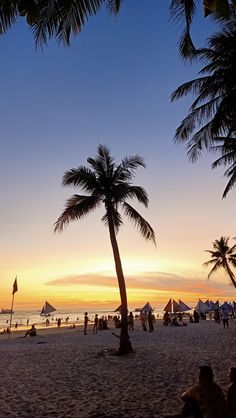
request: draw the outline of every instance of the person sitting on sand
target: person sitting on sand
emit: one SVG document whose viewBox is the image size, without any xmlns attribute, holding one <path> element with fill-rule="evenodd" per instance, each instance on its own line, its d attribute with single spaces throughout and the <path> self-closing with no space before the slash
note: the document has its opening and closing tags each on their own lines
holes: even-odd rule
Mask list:
<svg viewBox="0 0 236 418">
<path fill-rule="evenodd" d="M 230 418 L 236 418 L 236 368 L 234 367 L 233 366 L 230 370 L 229 374 L 230 384 L 227 391 L 227 396 L 226 400 L 227 404 L 227 417 Z"/>
<path fill-rule="evenodd" d="M 200 418 L 221 418 L 226 417 L 226 404 L 223 392 L 220 386 L 214 382 L 214 375 L 211 367 L 207 366 L 200 366 L 199 369 L 199 382 L 190 388 L 182 394 L 181 398 L 184 402 L 184 406 L 182 411 L 181 418 L 187 418 L 191 417 Z"/>
<path fill-rule="evenodd" d="M 24 338 L 28 336 L 29 335 L 31 337 L 33 337 L 37 335 L 35 325 L 32 325 L 31 329 L 27 330 L 27 332 L 25 334 Z"/>
<path fill-rule="evenodd" d="M 170 323 L 171 325 L 171 321 L 169 313 L 166 311 L 165 312 L 163 316 L 163 325 L 168 326 Z"/>
</svg>

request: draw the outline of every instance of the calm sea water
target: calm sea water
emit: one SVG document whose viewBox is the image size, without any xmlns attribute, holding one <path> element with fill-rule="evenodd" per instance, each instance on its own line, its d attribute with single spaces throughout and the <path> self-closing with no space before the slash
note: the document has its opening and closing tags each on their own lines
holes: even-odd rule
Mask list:
<svg viewBox="0 0 236 418">
<path fill-rule="evenodd" d="M 23 329 L 27 327 L 27 320 L 29 320 L 29 325 L 34 324 L 38 326 L 46 326 L 46 320 L 47 318 L 40 316 L 40 312 L 35 310 L 18 311 L 16 310 L 12 316 L 12 329 L 14 329 L 17 323 L 17 329 Z M 70 325 L 74 323 L 77 325 L 83 324 L 84 314 L 85 310 L 65 309 L 57 310 L 48 317 L 49 321 L 49 327 L 56 326 L 56 322 L 59 317 L 62 319 L 62 325 Z M 88 311 L 88 314 L 90 321 L 93 321 L 95 314 L 97 313 L 99 317 L 109 315 L 113 316 L 117 314 L 113 311 L 105 310 L 101 310 L 101 308 L 96 310 L 95 309 Z M 0 330 L 8 327 L 10 322 L 10 314 L 0 314 Z M 162 317 L 163 311 L 160 309 L 155 309 L 154 313 L 156 317 Z M 133 311 L 134 315 L 139 313 Z M 69 317 L 68 321 L 65 320 Z"/>
</svg>

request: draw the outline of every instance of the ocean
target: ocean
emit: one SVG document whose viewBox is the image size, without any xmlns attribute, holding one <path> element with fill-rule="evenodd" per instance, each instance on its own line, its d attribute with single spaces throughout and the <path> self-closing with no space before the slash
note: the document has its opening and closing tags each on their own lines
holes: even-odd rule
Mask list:
<svg viewBox="0 0 236 418">
<path fill-rule="evenodd" d="M 15 329 L 17 323 L 17 329 L 27 329 L 27 319 L 29 326 L 33 324 L 39 327 L 45 327 L 47 318 L 49 319 L 49 327 L 56 326 L 57 319 L 61 317 L 62 325 L 71 325 L 74 323 L 77 325 L 83 325 L 84 313 L 86 311 L 79 309 L 63 309 L 53 312 L 48 318 L 40 316 L 40 312 L 35 310 L 27 310 L 15 311 L 12 315 L 12 329 Z M 113 316 L 120 313 L 108 310 L 101 310 L 101 308 L 96 310 L 95 309 L 88 311 L 89 320 L 92 322 L 96 313 L 100 317 L 109 315 Z M 10 314 L 0 314 L 0 331 L 7 328 L 10 322 Z M 155 309 L 154 311 L 155 317 L 162 317 L 164 311 L 160 309 Z M 134 315 L 139 313 L 133 311 Z M 67 322 L 65 318 L 69 318 Z"/>
</svg>

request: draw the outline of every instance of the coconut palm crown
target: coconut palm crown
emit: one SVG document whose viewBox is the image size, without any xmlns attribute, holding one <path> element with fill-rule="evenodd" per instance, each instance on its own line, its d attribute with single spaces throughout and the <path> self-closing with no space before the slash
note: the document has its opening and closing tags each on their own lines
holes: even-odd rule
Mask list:
<svg viewBox="0 0 236 418">
<path fill-rule="evenodd" d="M 175 139 L 178 142 L 186 142 L 188 155 L 191 161 L 195 161 L 200 156 L 203 149 L 211 149 L 214 139 L 220 136 L 229 136 L 234 137 L 236 132 L 236 70 L 236 19 L 233 18 L 223 25 L 220 32 L 212 36 L 209 40 L 209 48 L 198 50 L 198 58 L 204 63 L 204 67 L 200 70 L 200 77 L 182 84 L 172 95 L 172 101 L 177 100 L 189 94 L 193 94 L 195 99 L 191 106 L 188 114 L 176 130 Z"/>
<path fill-rule="evenodd" d="M 211 259 L 203 264 L 206 267 L 214 265 L 213 266 L 208 275 L 208 279 L 217 271 L 222 268 L 224 269 L 230 279 L 230 283 L 236 288 L 236 283 L 235 276 L 233 272 L 230 267 L 231 264 L 235 269 L 236 265 L 236 244 L 231 247 L 229 245 L 229 237 L 221 237 L 220 239 L 213 242 L 213 250 L 204 250 L 211 255 Z"/>
<path fill-rule="evenodd" d="M 148 222 L 139 214 L 135 208 L 131 206 L 128 200 L 135 199 L 146 207 L 148 206 L 148 197 L 146 191 L 141 187 L 132 184 L 135 170 L 139 167 L 145 167 L 143 159 L 138 155 L 123 158 L 120 164 L 116 164 L 107 147 L 99 144 L 96 158 L 87 158 L 89 167 L 82 166 L 69 170 L 64 174 L 62 185 L 78 187 L 89 194 L 81 195 L 76 194 L 67 200 L 65 208 L 55 224 L 55 231 L 61 231 L 72 221 L 79 220 L 103 204 L 105 208 L 105 213 L 102 218 L 102 222 L 108 227 L 115 264 L 121 300 L 122 312 L 121 331 L 119 353 L 125 354 L 133 350 L 130 342 L 128 333 L 127 310 L 128 309 L 125 281 L 116 236 L 119 229 L 123 222 L 120 210 L 133 222 L 145 239 L 155 242 L 155 235 L 154 231 Z"/>
</svg>

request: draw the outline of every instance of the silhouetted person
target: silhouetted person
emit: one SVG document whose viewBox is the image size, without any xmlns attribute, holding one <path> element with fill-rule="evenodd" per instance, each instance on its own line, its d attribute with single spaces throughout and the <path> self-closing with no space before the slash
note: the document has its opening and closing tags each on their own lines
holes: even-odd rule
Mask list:
<svg viewBox="0 0 236 418">
<path fill-rule="evenodd" d="M 148 318 L 149 332 L 153 332 L 154 331 L 153 320 L 153 316 L 151 311 L 149 311 L 148 314 Z"/>
<path fill-rule="evenodd" d="M 194 321 L 195 323 L 199 323 L 199 315 L 197 311 L 195 310 L 194 309 L 193 315 Z"/>
<path fill-rule="evenodd" d="M 228 320 L 229 320 L 229 316 L 224 307 L 222 309 L 222 315 L 223 327 L 225 328 L 227 327 L 228 329 L 229 325 Z"/>
<path fill-rule="evenodd" d="M 227 396 L 226 400 L 227 404 L 227 418 L 236 418 L 236 368 L 234 367 L 233 366 L 230 370 L 229 374 L 230 384 L 227 391 Z"/>
<path fill-rule="evenodd" d="M 84 317 L 84 335 L 87 335 L 87 331 L 88 319 L 88 314 L 89 313 L 85 312 Z"/>
<path fill-rule="evenodd" d="M 58 318 L 57 321 L 57 325 L 59 329 L 61 325 L 61 318 Z"/>
<path fill-rule="evenodd" d="M 220 386 L 214 382 L 214 376 L 211 367 L 203 366 L 199 368 L 199 379 L 198 383 L 188 389 L 181 397 L 184 402 L 184 406 L 182 412 L 181 418 L 189 418 L 191 415 L 195 418 L 226 418 L 226 404 L 223 392 Z"/>
<path fill-rule="evenodd" d="M 171 322 L 170 316 L 168 312 L 166 310 L 163 316 L 163 325 L 168 326 Z"/>
<path fill-rule="evenodd" d="M 134 317 L 132 312 L 131 311 L 128 317 L 128 321 L 129 331 L 133 331 L 134 329 Z"/>
<path fill-rule="evenodd" d="M 29 335 L 31 337 L 33 337 L 37 335 L 37 334 L 36 330 L 35 325 L 31 325 L 33 326 L 28 330 L 26 332 L 24 337 L 27 337 Z"/>
<path fill-rule="evenodd" d="M 141 317 L 140 317 L 143 330 L 146 331 L 147 331 L 146 324 L 146 317 L 145 313 L 142 312 L 141 315 Z"/>
<path fill-rule="evenodd" d="M 95 314 L 94 323 L 93 329 L 93 333 L 97 333 L 98 327 L 99 318 L 98 320 L 98 314 Z"/>
</svg>

